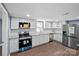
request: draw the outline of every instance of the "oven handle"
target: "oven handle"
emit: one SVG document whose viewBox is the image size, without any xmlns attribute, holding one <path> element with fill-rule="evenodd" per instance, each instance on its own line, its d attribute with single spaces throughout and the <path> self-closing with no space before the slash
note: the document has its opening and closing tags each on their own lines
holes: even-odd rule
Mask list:
<svg viewBox="0 0 79 59">
<path fill-rule="evenodd" d="M 32 39 L 32 37 L 26 37 L 22 38 L 19 38 L 19 40 L 30 39 Z"/>
</svg>

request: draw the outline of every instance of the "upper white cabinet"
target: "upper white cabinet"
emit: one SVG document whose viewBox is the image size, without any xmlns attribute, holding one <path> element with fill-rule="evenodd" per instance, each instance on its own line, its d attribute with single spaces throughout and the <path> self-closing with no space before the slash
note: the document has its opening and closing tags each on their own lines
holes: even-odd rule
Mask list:
<svg viewBox="0 0 79 59">
<path fill-rule="evenodd" d="M 45 28 L 51 28 L 51 23 L 46 21 L 45 24 Z"/>
<path fill-rule="evenodd" d="M 45 25 L 44 28 L 61 28 L 61 22 L 55 21 L 45 21 Z"/>
<path fill-rule="evenodd" d="M 30 20 L 26 19 L 16 18 L 11 18 L 11 29 L 19 29 L 19 22 L 29 22 L 30 24 L 30 28 L 36 28 L 36 22 L 37 21 L 33 20 L 28 19 Z"/>
<path fill-rule="evenodd" d="M 54 22 L 50 25 L 52 25 L 52 28 L 61 28 L 61 22 Z"/>
<path fill-rule="evenodd" d="M 19 19 L 15 18 L 11 18 L 11 29 L 18 29 L 19 27 Z"/>
<path fill-rule="evenodd" d="M 30 21 L 30 28 L 36 28 L 36 21 Z"/>
</svg>

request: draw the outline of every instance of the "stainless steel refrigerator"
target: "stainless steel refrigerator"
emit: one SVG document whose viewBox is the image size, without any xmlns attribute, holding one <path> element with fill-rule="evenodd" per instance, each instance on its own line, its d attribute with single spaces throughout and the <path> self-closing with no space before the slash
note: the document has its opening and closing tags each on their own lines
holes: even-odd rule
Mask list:
<svg viewBox="0 0 79 59">
<path fill-rule="evenodd" d="M 79 45 L 79 25 L 73 24 L 65 24 L 67 25 L 63 25 L 63 43 L 65 46 L 77 49 Z"/>
</svg>

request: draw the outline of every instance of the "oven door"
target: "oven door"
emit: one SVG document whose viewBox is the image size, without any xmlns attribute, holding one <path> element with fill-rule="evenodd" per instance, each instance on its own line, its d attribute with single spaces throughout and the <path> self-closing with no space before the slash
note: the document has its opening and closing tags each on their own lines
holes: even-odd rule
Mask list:
<svg viewBox="0 0 79 59">
<path fill-rule="evenodd" d="M 30 39 L 25 39 L 19 40 L 19 51 L 25 51 L 31 48 L 32 46 L 32 39 L 28 38 Z"/>
</svg>

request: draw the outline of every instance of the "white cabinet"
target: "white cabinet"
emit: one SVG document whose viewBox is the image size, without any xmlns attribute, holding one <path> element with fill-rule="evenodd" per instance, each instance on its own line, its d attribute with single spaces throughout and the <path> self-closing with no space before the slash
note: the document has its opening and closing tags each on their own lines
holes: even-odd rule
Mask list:
<svg viewBox="0 0 79 59">
<path fill-rule="evenodd" d="M 61 28 L 61 22 L 53 22 L 52 24 L 52 28 Z"/>
<path fill-rule="evenodd" d="M 55 34 L 54 35 L 54 40 L 61 42 L 62 42 L 62 34 L 61 33 L 57 33 Z"/>
<path fill-rule="evenodd" d="M 15 18 L 11 18 L 11 29 L 18 29 L 19 27 L 19 19 Z"/>
<path fill-rule="evenodd" d="M 36 21 L 30 21 L 30 28 L 36 28 Z"/>
<path fill-rule="evenodd" d="M 32 36 L 32 47 L 37 46 L 43 44 L 47 42 L 49 42 L 49 35 L 47 34 L 43 34 L 45 35 L 40 35 Z"/>
<path fill-rule="evenodd" d="M 10 39 L 10 53 L 15 52 L 17 52 L 19 49 L 19 40 L 17 39 Z"/>
<path fill-rule="evenodd" d="M 32 36 L 32 47 L 39 45 L 39 43 L 40 37 L 38 36 Z"/>
<path fill-rule="evenodd" d="M 45 35 L 40 35 L 40 44 L 42 44 L 48 42 L 49 42 L 49 34 L 43 34 Z"/>
<path fill-rule="evenodd" d="M 45 21 L 45 25 L 44 28 L 61 28 L 61 22 L 57 21 Z"/>
<path fill-rule="evenodd" d="M 46 20 L 45 24 L 45 28 L 51 28 L 51 22 L 47 22 Z"/>
<path fill-rule="evenodd" d="M 30 28 L 36 28 L 36 20 L 31 20 L 25 19 L 15 18 L 11 18 L 11 29 L 19 29 L 19 22 L 29 22 L 31 26 Z"/>
</svg>

